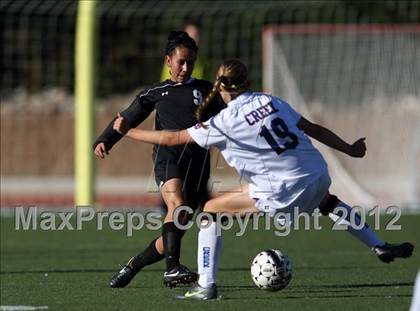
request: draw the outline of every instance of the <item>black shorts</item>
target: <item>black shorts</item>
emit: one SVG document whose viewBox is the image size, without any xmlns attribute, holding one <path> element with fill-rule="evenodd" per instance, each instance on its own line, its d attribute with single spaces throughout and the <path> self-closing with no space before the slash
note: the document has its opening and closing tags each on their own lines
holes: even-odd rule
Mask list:
<svg viewBox="0 0 420 311">
<path fill-rule="evenodd" d="M 183 152 L 184 153 L 176 152 L 180 150 L 174 149 L 169 150 L 171 152 L 158 152 L 155 158 L 155 165 L 154 169 L 156 182 L 159 188 L 167 181 L 174 178 L 180 178 L 183 182 L 183 186 L 182 190 L 184 195 L 185 203 L 194 210 L 203 205 L 209 199 L 209 195 L 207 186 L 210 174 L 210 162 L 209 155 L 205 152 L 203 153 L 201 148 L 194 154 Z"/>
</svg>

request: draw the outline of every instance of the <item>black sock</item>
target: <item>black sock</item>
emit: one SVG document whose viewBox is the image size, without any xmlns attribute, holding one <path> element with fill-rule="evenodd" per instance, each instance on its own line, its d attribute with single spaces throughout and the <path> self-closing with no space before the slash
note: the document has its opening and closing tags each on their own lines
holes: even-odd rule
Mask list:
<svg viewBox="0 0 420 311">
<path fill-rule="evenodd" d="M 179 262 L 181 243 L 182 233 L 184 232 L 175 226 L 174 222 L 169 222 L 164 224 L 162 230 L 162 234 L 167 270 L 165 271 L 169 271 L 178 266 L 179 266 Z"/>
<path fill-rule="evenodd" d="M 138 271 L 144 267 L 145 266 L 150 265 L 159 261 L 165 258 L 164 254 L 160 254 L 157 250 L 155 244 L 157 239 L 154 239 L 149 245 L 147 248 L 137 255 L 130 260 L 128 264 L 136 271 Z"/>
</svg>

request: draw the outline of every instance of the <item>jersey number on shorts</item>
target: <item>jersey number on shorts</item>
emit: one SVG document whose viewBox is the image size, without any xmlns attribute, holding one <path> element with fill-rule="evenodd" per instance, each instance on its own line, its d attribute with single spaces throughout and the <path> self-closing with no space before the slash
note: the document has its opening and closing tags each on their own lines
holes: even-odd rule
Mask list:
<svg viewBox="0 0 420 311">
<path fill-rule="evenodd" d="M 283 139 L 288 138 L 292 141 L 285 142 L 281 147 L 276 140 L 272 135 L 269 130 L 264 124 L 261 129 L 260 134 L 267 142 L 274 151 L 279 155 L 288 149 L 294 149 L 298 144 L 298 139 L 296 135 L 288 130 L 286 123 L 282 119 L 277 117 L 271 121 L 270 125 L 273 131 L 279 139 Z"/>
</svg>

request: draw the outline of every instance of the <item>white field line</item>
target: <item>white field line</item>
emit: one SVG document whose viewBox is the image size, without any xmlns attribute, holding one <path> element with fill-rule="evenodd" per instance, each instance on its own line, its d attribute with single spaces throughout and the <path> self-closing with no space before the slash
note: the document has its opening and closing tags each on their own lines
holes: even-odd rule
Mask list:
<svg viewBox="0 0 420 311">
<path fill-rule="evenodd" d="M 15 305 L 11 305 L 5 306 L 7 305 L 3 305 L 1 306 L 0 307 L 0 311 L 23 311 L 42 310 L 47 310 L 48 308 L 48 306 L 33 306 Z"/>
</svg>

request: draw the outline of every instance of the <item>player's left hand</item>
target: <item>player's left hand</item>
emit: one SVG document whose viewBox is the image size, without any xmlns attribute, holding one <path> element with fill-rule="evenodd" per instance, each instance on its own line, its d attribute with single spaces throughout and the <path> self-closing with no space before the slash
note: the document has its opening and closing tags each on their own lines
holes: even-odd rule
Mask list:
<svg viewBox="0 0 420 311">
<path fill-rule="evenodd" d="M 365 141 L 366 138 L 361 138 L 359 139 L 351 145 L 350 146 L 348 154 L 349 155 L 353 157 L 364 157 L 367 149 Z"/>
<path fill-rule="evenodd" d="M 114 120 L 113 129 L 115 130 L 122 135 L 125 135 L 128 131 L 130 128 L 130 127 L 128 123 L 124 117 L 122 117 L 118 112 L 118 115 L 115 121 Z"/>
</svg>

